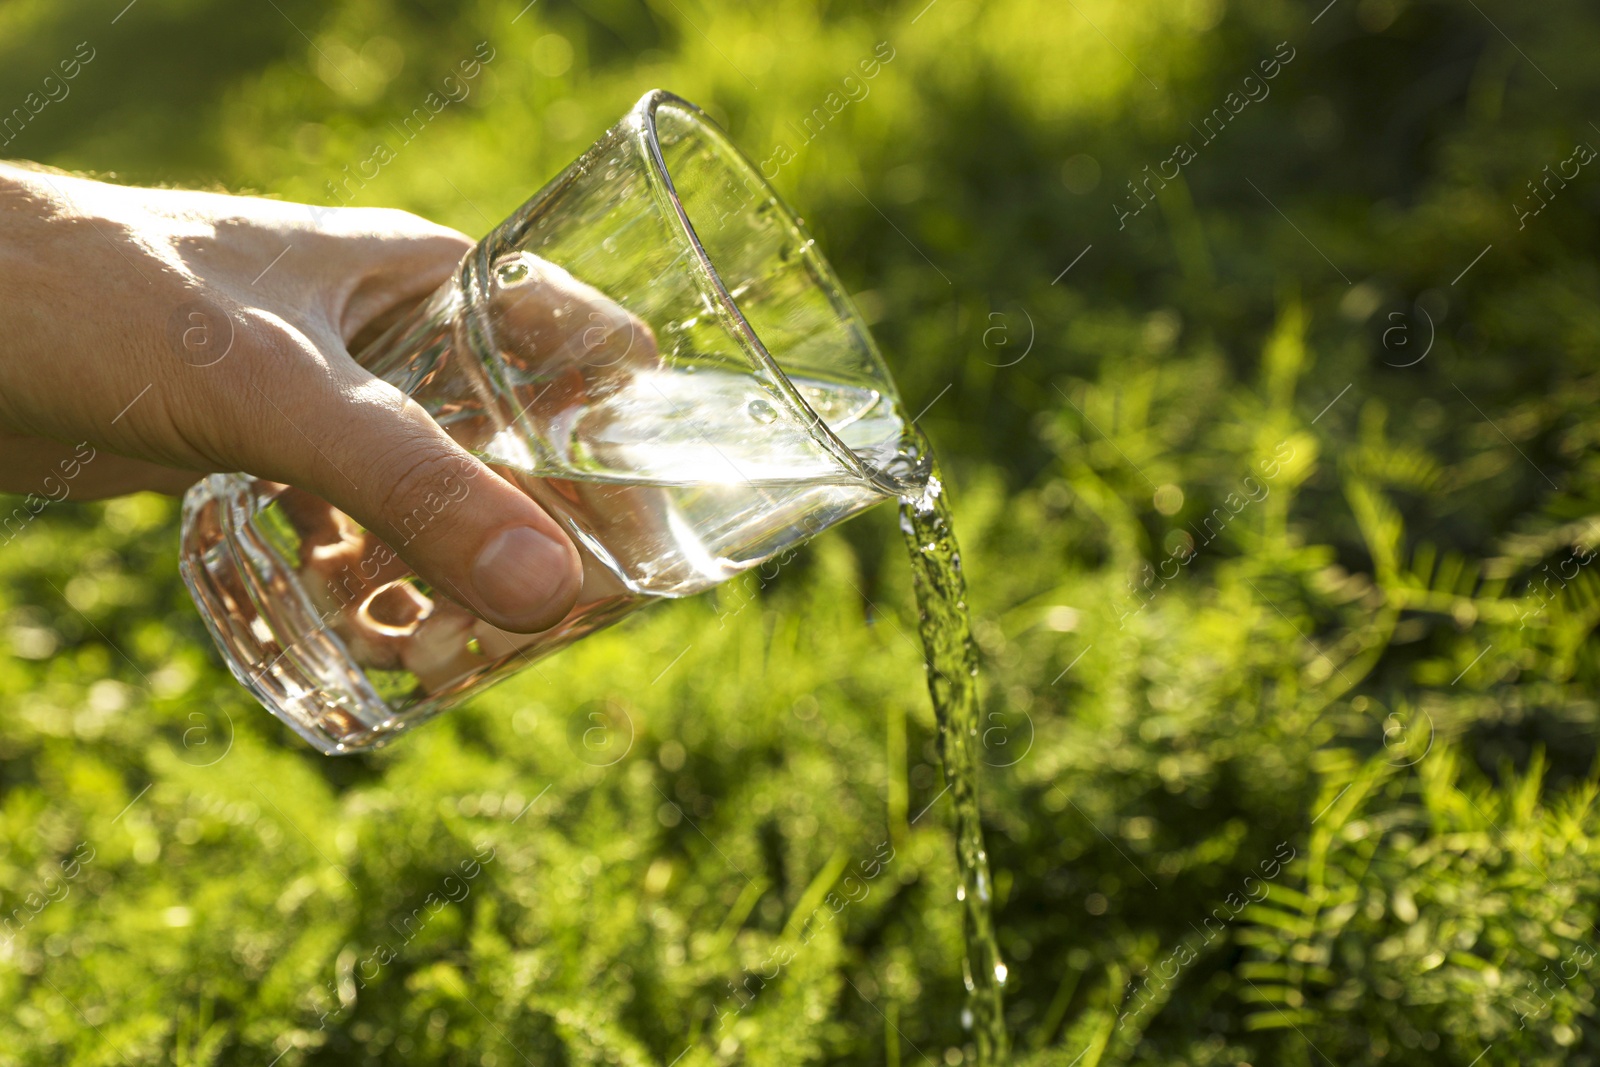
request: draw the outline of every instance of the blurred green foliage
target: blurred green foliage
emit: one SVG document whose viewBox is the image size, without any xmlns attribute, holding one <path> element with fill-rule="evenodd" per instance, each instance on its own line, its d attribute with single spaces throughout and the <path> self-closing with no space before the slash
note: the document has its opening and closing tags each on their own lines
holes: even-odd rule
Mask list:
<svg viewBox="0 0 1600 1067">
<path fill-rule="evenodd" d="M 706 105 L 757 160 L 791 149 L 777 179 L 860 301 L 954 479 L 988 699 L 986 805 L 1011 1026 L 1023 1058 L 1037 1064 L 1594 1063 L 1599 819 L 1595 730 L 1600 583 L 1586 563 L 1600 538 L 1600 300 L 1594 175 L 1531 191 L 1579 142 L 1598 143 L 1600 16 L 1574 0 L 1169 2 L 553 0 L 532 4 L 177 0 L 15 0 L 0 9 L 0 111 L 20 105 L 85 40 L 95 56 L 3 151 L 124 179 L 256 191 L 318 204 L 483 40 L 496 51 L 478 81 L 360 189 L 357 203 L 405 207 L 481 234 L 653 86 Z M 651 612 L 558 656 L 374 758 L 325 760 L 278 727 L 222 671 L 175 575 L 175 505 L 146 497 L 52 507 L 0 549 L 0 903 L 13 931 L 0 956 L 0 1063 L 902 1064 L 962 1062 L 959 912 L 904 567 L 887 512 L 829 534 L 780 574 Z M 1188 141 L 1196 155 L 1131 219 L 1133 188 Z M 838 92 L 855 97 L 807 144 L 794 128 Z M 843 81 L 884 41 L 894 55 L 862 91 Z M 1260 93 L 1245 83 L 1283 44 L 1294 53 Z M 1209 142 L 1196 126 L 1218 106 L 1239 111 Z"/>
</svg>

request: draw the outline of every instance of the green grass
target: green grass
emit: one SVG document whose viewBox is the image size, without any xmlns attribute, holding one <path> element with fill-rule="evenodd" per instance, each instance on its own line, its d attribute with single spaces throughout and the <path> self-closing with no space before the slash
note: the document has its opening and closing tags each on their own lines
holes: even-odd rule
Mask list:
<svg viewBox="0 0 1600 1067">
<path fill-rule="evenodd" d="M 777 180 L 858 298 L 951 474 L 985 673 L 988 830 L 1014 1043 L 1037 1065 L 1463 1063 L 1592 1064 L 1600 843 L 1594 649 L 1600 586 L 1586 560 L 1600 541 L 1597 189 L 1586 170 L 1519 230 L 1525 185 L 1588 140 L 1600 17 L 1574 3 L 1339 2 L 1312 25 L 1320 4 L 940 2 L 934 5 L 581 0 L 521 6 L 143 0 L 113 25 L 101 5 L 21 3 L 0 11 L 0 104 L 9 107 L 87 36 L 98 55 L 6 152 L 139 181 L 214 185 L 327 203 L 326 183 L 360 160 L 482 39 L 497 49 L 470 97 L 445 109 L 358 196 L 483 233 L 653 85 L 705 104 L 757 160 L 793 149 Z M 0 907 L 17 929 L 0 954 L 0 1062 L 638 1064 L 960 1063 L 961 977 L 953 860 L 897 532 L 886 510 L 827 534 L 776 575 L 649 612 L 574 647 L 375 757 L 328 761 L 279 728 L 222 670 L 176 576 L 175 505 L 147 498 L 51 506 L 0 552 Z M 1286 40 L 1295 58 L 1124 230 L 1113 205 Z M 809 145 L 791 130 L 886 40 L 894 56 Z"/>
</svg>

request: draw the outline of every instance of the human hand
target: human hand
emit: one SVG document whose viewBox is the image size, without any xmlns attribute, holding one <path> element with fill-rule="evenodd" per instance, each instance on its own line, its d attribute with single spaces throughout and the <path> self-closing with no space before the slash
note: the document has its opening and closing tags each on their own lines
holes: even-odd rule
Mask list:
<svg viewBox="0 0 1600 1067">
<path fill-rule="evenodd" d="M 144 489 L 179 492 L 206 471 L 240 471 L 307 490 L 335 505 L 396 550 L 418 575 L 500 629 L 526 634 L 549 628 L 569 614 L 582 582 L 578 554 L 568 537 L 539 506 L 456 443 L 412 400 L 360 367 L 349 355 L 449 278 L 473 243 L 463 235 L 403 212 L 359 207 L 310 211 L 304 205 L 208 193 L 127 188 L 0 164 L 0 395 L 0 491 L 32 492 L 76 457 L 81 441 L 97 450 L 94 462 L 80 463 L 70 491 L 86 500 Z M 474 491 L 438 516 L 422 537 L 396 537 L 399 525 L 450 475 L 471 477 Z M 217 334 L 198 347 L 185 342 L 196 307 L 221 312 L 204 323 Z"/>
</svg>

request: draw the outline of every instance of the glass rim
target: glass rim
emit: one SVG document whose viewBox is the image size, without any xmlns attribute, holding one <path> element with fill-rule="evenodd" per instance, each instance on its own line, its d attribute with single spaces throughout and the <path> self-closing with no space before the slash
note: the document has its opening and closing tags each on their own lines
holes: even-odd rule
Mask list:
<svg viewBox="0 0 1600 1067">
<path fill-rule="evenodd" d="M 661 149 L 656 114 L 664 105 L 681 111 L 725 151 L 726 160 L 742 168 L 749 185 L 767 196 L 781 216 L 800 237 L 799 254 L 830 290 L 829 300 L 864 342 L 872 358 L 884 369 L 880 389 L 886 400 L 904 417 L 902 401 L 869 329 L 805 226 L 754 163 L 703 109 L 670 91 L 654 88 L 643 95 L 624 120 L 633 126 L 681 232 L 710 285 L 710 294 L 735 328 L 747 354 L 771 374 L 771 380 L 781 397 L 805 419 L 812 437 L 853 474 L 888 494 L 899 494 L 909 486 L 906 481 L 887 470 L 871 466 L 846 445 L 804 398 L 776 358 L 771 354 L 731 294 L 686 211 Z"/>
</svg>

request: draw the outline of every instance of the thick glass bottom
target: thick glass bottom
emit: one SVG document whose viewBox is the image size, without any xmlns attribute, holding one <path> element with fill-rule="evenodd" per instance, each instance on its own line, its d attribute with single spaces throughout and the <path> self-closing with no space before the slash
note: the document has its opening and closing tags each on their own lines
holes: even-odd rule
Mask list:
<svg viewBox="0 0 1600 1067">
<path fill-rule="evenodd" d="M 631 593 L 581 546 L 586 580 L 576 608 L 556 627 L 535 636 L 507 633 L 473 618 L 452 602 L 433 595 L 397 559 L 385 573 L 354 575 L 338 554 L 352 544 L 381 545 L 338 512 L 298 490 L 241 475 L 212 475 L 191 488 L 185 500 L 179 569 L 230 671 L 267 708 L 324 754 L 344 754 L 376 748 L 515 670 L 621 618 L 654 598 Z M 307 508 L 318 508 L 346 540 L 305 538 Z"/>
</svg>

